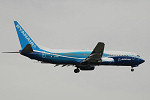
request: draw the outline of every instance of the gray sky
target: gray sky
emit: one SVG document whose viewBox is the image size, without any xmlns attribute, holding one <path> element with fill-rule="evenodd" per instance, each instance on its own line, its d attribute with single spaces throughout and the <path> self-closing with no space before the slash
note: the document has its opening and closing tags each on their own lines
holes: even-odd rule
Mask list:
<svg viewBox="0 0 150 100">
<path fill-rule="evenodd" d="M 150 47 L 150 7 L 150 0 L 0 0 L 0 43 L 1 47 L 0 52 L 5 51 L 15 51 L 20 49 L 20 45 L 18 39 L 13 22 L 15 20 L 17 20 L 36 43 L 52 49 L 93 49 L 99 40 L 106 44 L 106 50 L 115 50 L 135 52 L 147 61 L 134 70 L 136 71 L 132 73 L 130 71 L 130 67 L 114 67 L 102 66 L 96 67 L 96 70 L 92 71 L 87 71 L 76 74 L 73 73 L 74 67 L 66 67 L 62 68 L 59 66 L 54 68 L 52 64 L 41 64 L 31 60 L 18 54 L 0 54 L 0 100 L 75 100 L 131 100 L 146 100 L 150 99 L 150 66 L 149 62 L 150 54 L 149 55 Z"/>
</svg>

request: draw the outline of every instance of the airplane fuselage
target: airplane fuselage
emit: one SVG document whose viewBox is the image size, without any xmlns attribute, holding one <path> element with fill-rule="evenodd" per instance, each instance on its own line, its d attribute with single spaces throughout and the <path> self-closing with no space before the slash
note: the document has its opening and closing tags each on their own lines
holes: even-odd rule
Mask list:
<svg viewBox="0 0 150 100">
<path fill-rule="evenodd" d="M 129 52 L 111 51 L 104 51 L 105 44 L 102 42 L 98 42 L 94 49 L 92 50 L 52 50 L 48 50 L 40 48 L 30 37 L 20 25 L 17 21 L 14 21 L 15 26 L 18 36 L 20 43 L 22 49 L 18 52 L 6 52 L 9 53 L 20 53 L 20 54 L 30 58 L 30 59 L 34 59 L 40 61 L 42 62 L 40 63 L 51 63 L 53 64 L 66 66 L 67 65 L 73 65 L 77 68 L 73 71 L 76 73 L 77 73 L 81 70 L 94 70 L 95 66 L 100 65 L 110 65 L 127 66 L 131 66 L 131 71 L 134 71 L 133 67 L 137 67 L 140 64 L 144 62 L 144 60 L 137 55 Z"/>
<path fill-rule="evenodd" d="M 59 52 L 59 53 L 57 52 L 53 53 L 55 52 L 51 52 L 44 50 L 40 50 L 38 51 L 34 50 L 34 52 L 30 53 L 21 53 L 21 49 L 20 52 L 21 54 L 30 58 L 33 59 L 40 61 L 43 63 L 61 64 L 79 65 L 77 64 L 79 64 L 84 60 L 90 55 L 92 51 L 86 51 L 80 50 L 82 51 L 78 51 L 72 52 L 74 51 L 68 52 L 61 52 L 63 53 Z M 112 65 L 125 66 L 129 66 L 136 67 L 140 64 L 144 62 L 144 60 L 137 55 L 135 54 L 133 54 L 129 52 L 111 51 L 107 51 L 109 52 L 104 52 L 102 58 L 102 62 L 98 62 L 98 63 L 92 65 Z"/>
</svg>

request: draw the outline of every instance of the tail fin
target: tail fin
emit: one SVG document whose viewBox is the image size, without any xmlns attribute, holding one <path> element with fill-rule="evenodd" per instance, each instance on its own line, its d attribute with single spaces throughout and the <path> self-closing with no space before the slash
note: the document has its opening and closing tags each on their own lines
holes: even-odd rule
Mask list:
<svg viewBox="0 0 150 100">
<path fill-rule="evenodd" d="M 27 44 L 30 44 L 33 50 L 37 50 L 40 49 L 29 36 L 25 31 L 20 25 L 17 21 L 14 21 L 14 22 L 18 36 L 22 50 L 23 49 L 25 48 Z"/>
</svg>

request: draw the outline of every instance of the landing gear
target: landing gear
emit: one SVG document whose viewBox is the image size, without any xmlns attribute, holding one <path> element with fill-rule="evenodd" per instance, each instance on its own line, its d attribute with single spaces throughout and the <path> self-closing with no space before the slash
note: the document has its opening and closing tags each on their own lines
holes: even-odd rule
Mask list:
<svg viewBox="0 0 150 100">
<path fill-rule="evenodd" d="M 79 70 L 81 69 L 77 68 L 75 70 L 74 68 L 74 73 L 79 73 L 81 71 Z"/>
<path fill-rule="evenodd" d="M 132 66 L 131 71 L 132 73 L 134 70 Z"/>
<path fill-rule="evenodd" d="M 132 65 L 131 68 L 131 72 L 134 72 L 134 67 L 137 67 L 139 65 Z"/>
</svg>

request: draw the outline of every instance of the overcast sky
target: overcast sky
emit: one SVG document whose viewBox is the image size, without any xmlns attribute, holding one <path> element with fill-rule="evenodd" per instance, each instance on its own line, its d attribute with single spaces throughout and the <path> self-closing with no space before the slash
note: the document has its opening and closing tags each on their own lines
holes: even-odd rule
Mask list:
<svg viewBox="0 0 150 100">
<path fill-rule="evenodd" d="M 101 66 L 97 66 L 94 71 L 82 71 L 78 74 L 74 74 L 74 67 L 63 67 L 59 66 L 54 68 L 52 64 L 41 64 L 22 56 L 18 54 L 0 54 L 0 100 L 71 100 L 150 100 L 150 65 L 149 63 L 150 55 L 150 1 L 149 0 L 0 0 L 0 52 L 5 51 L 17 51 L 21 48 L 18 39 L 13 22 L 15 20 L 19 22 L 26 31 L 38 45 L 41 45 L 53 49 L 93 49 L 98 42 L 101 41 L 105 43 L 105 50 L 130 51 L 138 54 L 147 61 L 136 68 L 134 73 L 130 72 L 130 67 Z"/>
</svg>

